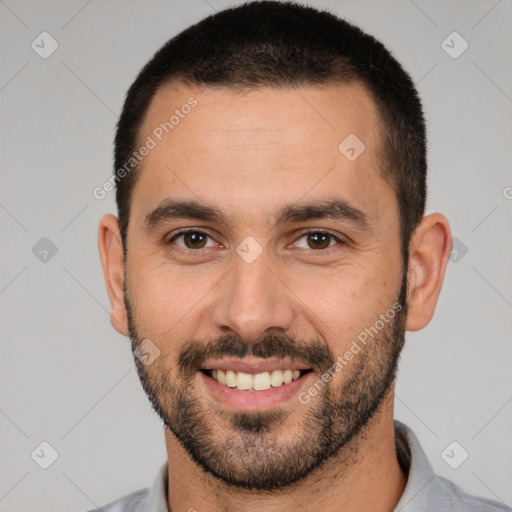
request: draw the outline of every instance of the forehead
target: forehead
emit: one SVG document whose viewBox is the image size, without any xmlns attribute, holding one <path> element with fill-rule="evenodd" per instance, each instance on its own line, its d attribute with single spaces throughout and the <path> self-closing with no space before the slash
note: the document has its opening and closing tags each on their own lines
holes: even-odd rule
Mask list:
<svg viewBox="0 0 512 512">
<path fill-rule="evenodd" d="M 162 134 L 168 145 L 184 145 L 188 148 L 200 146 L 214 149 L 219 142 L 224 146 L 243 146 L 245 150 L 249 144 L 276 144 L 283 142 L 299 145 L 311 151 L 318 152 L 336 145 L 347 135 L 356 132 L 370 144 L 378 133 L 379 118 L 372 98 L 364 86 L 358 83 L 290 88 L 277 88 L 264 87 L 256 89 L 239 91 L 228 88 L 188 87 L 178 82 L 174 81 L 158 89 L 149 106 L 140 130 L 142 136 L 155 132 L 158 139 L 158 127 L 171 120 L 170 132 Z M 198 104 L 191 108 L 190 103 Z M 195 136 L 190 139 L 191 131 Z"/>
<path fill-rule="evenodd" d="M 368 215 L 378 215 L 378 208 L 393 198 L 393 192 L 379 174 L 380 161 L 379 156 L 380 141 L 379 118 L 373 99 L 363 86 L 357 83 L 295 88 L 276 88 L 264 87 L 247 91 L 238 91 L 226 88 L 193 87 L 173 82 L 157 90 L 138 133 L 141 145 L 150 138 L 154 145 L 140 165 L 141 174 L 132 195 L 132 208 L 141 214 L 169 196 L 202 200 L 234 212 L 251 206 L 264 209 L 269 202 L 276 206 L 298 201 L 307 194 L 310 199 L 327 199 L 336 191 L 342 196 L 350 196 L 351 202 L 366 207 Z"/>
</svg>

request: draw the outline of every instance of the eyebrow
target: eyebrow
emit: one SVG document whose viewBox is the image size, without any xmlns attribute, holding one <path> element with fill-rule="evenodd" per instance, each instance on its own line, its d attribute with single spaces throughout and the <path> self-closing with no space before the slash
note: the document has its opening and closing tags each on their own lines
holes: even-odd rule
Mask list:
<svg viewBox="0 0 512 512">
<path fill-rule="evenodd" d="M 275 212 L 273 228 L 281 224 L 323 219 L 330 220 L 340 220 L 345 221 L 364 231 L 372 231 L 372 226 L 368 215 L 342 198 L 337 198 L 330 200 L 316 200 L 305 203 L 286 205 Z M 158 207 L 148 214 L 145 219 L 145 226 L 147 230 L 153 231 L 170 220 L 179 219 L 186 219 L 230 225 L 228 217 L 216 207 L 204 204 L 194 200 L 181 200 L 168 198 L 160 203 Z"/>
</svg>

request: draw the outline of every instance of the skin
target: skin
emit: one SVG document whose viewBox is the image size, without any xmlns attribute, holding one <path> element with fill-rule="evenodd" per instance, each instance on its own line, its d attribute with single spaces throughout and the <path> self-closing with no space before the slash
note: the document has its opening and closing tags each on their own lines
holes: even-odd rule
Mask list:
<svg viewBox="0 0 512 512">
<path fill-rule="evenodd" d="M 334 357 L 345 353 L 359 333 L 372 324 L 396 302 L 402 278 L 398 205 L 394 189 L 378 174 L 379 120 L 373 101 L 364 88 L 358 84 L 305 87 L 294 90 L 264 88 L 243 93 L 225 89 L 198 88 L 172 83 L 157 91 L 140 130 L 141 142 L 192 95 L 199 104 L 144 158 L 142 173 L 133 191 L 127 241 L 126 280 L 137 328 L 142 337 L 154 340 L 162 354 L 147 370 L 156 379 L 164 373 L 177 383 L 176 363 L 181 349 L 190 339 L 211 340 L 230 333 L 252 343 L 274 330 L 304 340 L 319 340 Z M 366 427 L 305 478 L 284 489 L 263 493 L 229 485 L 208 473 L 194 462 L 172 432 L 165 427 L 165 439 L 169 465 L 168 507 L 173 512 L 190 510 L 229 511 L 295 511 L 301 505 L 309 511 L 393 511 L 407 483 L 396 457 L 393 424 L 394 382 Z M 451 249 L 451 234 L 447 219 L 440 212 L 424 216 L 409 244 L 408 291 L 406 330 L 421 330 L 432 319 Z M 124 336 L 130 335 L 124 291 L 124 262 L 117 218 L 109 213 L 100 220 L 98 243 L 107 289 L 112 305 L 111 324 Z M 346 221 L 322 219 L 271 227 L 275 208 L 302 201 L 331 199 L 333 195 L 342 197 L 367 214 L 373 230 L 367 233 Z M 152 233 L 144 228 L 144 218 L 166 198 L 194 199 L 218 207 L 227 215 L 231 226 L 191 220 L 172 220 Z M 196 395 L 210 420 L 214 439 L 241 441 L 232 430 L 231 411 L 215 403 L 198 381 L 194 381 Z M 306 405 L 292 399 L 281 407 L 286 413 L 274 428 L 281 446 L 291 446 L 298 427 L 306 422 L 316 400 Z M 180 229 L 194 227 L 212 237 L 201 254 L 185 246 L 184 237 L 169 246 L 169 238 Z M 306 228 L 330 231 L 351 241 L 321 250 L 307 243 Z M 367 148 L 353 163 L 338 151 L 338 146 L 349 134 L 356 134 Z M 236 253 L 236 247 L 250 235 L 264 250 L 250 265 Z M 340 388 L 353 370 L 355 363 L 332 379 L 332 389 Z"/>
</svg>

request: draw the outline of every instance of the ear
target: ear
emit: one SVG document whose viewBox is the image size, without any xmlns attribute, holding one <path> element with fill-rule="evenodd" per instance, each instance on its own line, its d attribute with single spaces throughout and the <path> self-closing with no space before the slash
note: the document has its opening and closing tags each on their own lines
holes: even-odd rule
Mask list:
<svg viewBox="0 0 512 512">
<path fill-rule="evenodd" d="M 446 268 L 452 248 L 452 240 L 450 226 L 445 216 L 439 213 L 425 215 L 414 232 L 409 247 L 408 290 L 408 310 L 406 324 L 406 330 L 415 331 L 424 328 L 430 321 L 434 313 L 435 308 L 441 289 Z"/>
<path fill-rule="evenodd" d="M 120 232 L 119 225 L 117 217 L 111 214 L 107 214 L 102 217 L 99 224 L 98 237 L 98 245 L 105 282 L 111 305 L 111 324 L 119 333 L 125 336 L 129 336 L 127 314 L 124 301 L 124 262 L 122 242 Z"/>
</svg>

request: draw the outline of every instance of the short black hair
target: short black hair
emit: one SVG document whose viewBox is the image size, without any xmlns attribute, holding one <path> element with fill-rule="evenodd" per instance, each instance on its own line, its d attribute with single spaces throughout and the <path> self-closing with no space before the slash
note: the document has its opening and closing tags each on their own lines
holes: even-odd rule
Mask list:
<svg viewBox="0 0 512 512">
<path fill-rule="evenodd" d="M 140 126 L 158 88 L 173 80 L 179 80 L 186 84 L 244 90 L 266 87 L 284 88 L 338 83 L 343 84 L 360 83 L 369 91 L 375 102 L 380 119 L 380 148 L 381 175 L 395 189 L 400 213 L 400 231 L 405 270 L 407 266 L 409 241 L 414 230 L 423 217 L 426 199 L 426 141 L 425 126 L 421 103 L 411 78 L 383 44 L 350 23 L 328 12 L 293 2 L 255 1 L 221 11 L 191 26 L 168 41 L 143 68 L 128 91 L 116 131 L 114 173 L 120 229 L 125 257 L 127 248 L 126 234 L 129 220 L 131 194 L 140 172 L 139 164 L 121 178 L 119 172 L 138 148 Z"/>
</svg>

